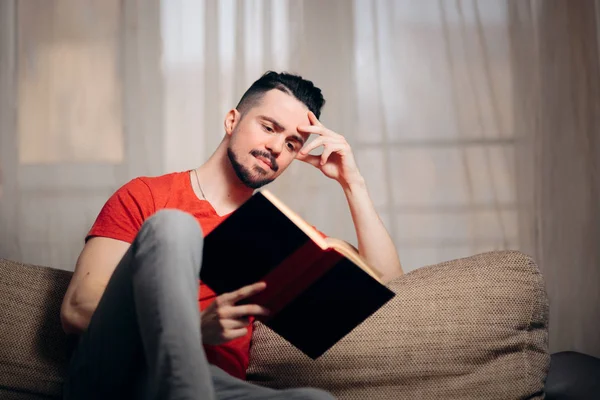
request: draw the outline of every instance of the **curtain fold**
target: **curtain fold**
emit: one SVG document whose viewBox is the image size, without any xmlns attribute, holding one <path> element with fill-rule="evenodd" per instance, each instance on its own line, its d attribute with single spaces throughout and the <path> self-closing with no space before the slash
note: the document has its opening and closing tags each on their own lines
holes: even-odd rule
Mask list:
<svg viewBox="0 0 600 400">
<path fill-rule="evenodd" d="M 600 243 L 599 184 L 600 156 L 599 121 L 598 0 L 427 0 L 156 0 L 145 2 L 122 0 L 120 8 L 106 8 L 117 16 L 106 26 L 74 24 L 69 32 L 88 51 L 95 48 L 98 35 L 114 48 L 93 53 L 102 60 L 91 64 L 74 56 L 64 36 L 35 37 L 39 25 L 17 15 L 16 9 L 31 9 L 31 0 L 0 1 L 1 18 L 0 165 L 4 184 L 0 207 L 0 256 L 72 270 L 85 233 L 109 194 L 130 178 L 193 168 L 203 163 L 222 139 L 224 114 L 236 105 L 243 92 L 267 69 L 299 73 L 321 87 L 327 101 L 321 119 L 326 126 L 344 135 L 352 147 L 376 207 L 393 238 L 406 271 L 442 261 L 491 250 L 518 249 L 532 255 L 543 269 L 551 301 L 551 346 L 555 350 L 576 348 L 599 356 L 598 322 L 600 315 Z M 270 189 L 321 231 L 357 244 L 342 189 L 311 166 L 297 161 Z M 74 104 L 83 97 L 84 106 L 95 107 L 103 122 L 113 121 L 118 126 L 103 138 L 117 141 L 121 146 L 100 145 L 78 132 L 78 119 L 64 118 L 59 130 L 19 125 L 16 115 L 48 115 L 48 104 Z M 44 75 L 52 68 L 58 81 L 69 82 L 69 75 L 98 77 L 88 80 L 89 88 L 110 78 L 116 88 L 85 103 L 86 85 L 66 85 L 48 95 Z M 39 66 L 41 83 L 24 80 L 40 53 L 35 50 L 43 43 L 67 53 Z M 80 0 L 58 19 L 86 21 L 100 3 L 89 0 Z M 72 0 L 48 0 L 43 6 L 54 12 Z M 40 144 L 52 134 L 61 138 L 47 148 Z M 93 158 L 78 157 L 93 148 Z M 47 96 L 48 103 L 30 101 Z M 109 111 L 122 106 L 122 114 Z"/>
<path fill-rule="evenodd" d="M 550 347 L 552 351 L 572 350 L 600 356 L 600 338 L 596 333 L 600 327 L 600 189 L 600 77 L 598 31 L 598 3 L 590 1 L 571 1 L 549 0 L 536 3 L 533 12 L 516 1 L 512 3 L 514 66 L 519 81 L 515 86 L 515 106 L 519 116 L 515 120 L 516 129 L 520 132 L 519 165 L 523 173 L 517 182 L 523 200 L 527 208 L 520 219 L 523 235 L 522 244 L 539 263 L 545 278 L 550 302 Z"/>
</svg>

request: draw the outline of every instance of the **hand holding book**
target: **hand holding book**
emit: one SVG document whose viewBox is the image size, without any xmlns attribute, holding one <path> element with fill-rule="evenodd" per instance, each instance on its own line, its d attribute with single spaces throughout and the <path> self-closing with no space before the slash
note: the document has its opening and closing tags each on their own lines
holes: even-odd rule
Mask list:
<svg viewBox="0 0 600 400">
<path fill-rule="evenodd" d="M 210 345 L 218 345 L 246 335 L 248 326 L 250 322 L 250 317 L 264 316 L 268 316 L 269 312 L 266 308 L 256 304 L 246 304 L 240 305 L 237 303 L 263 291 L 266 287 L 265 282 L 259 282 L 241 288 L 233 292 L 221 294 L 201 313 L 201 325 L 202 339 L 203 343 Z"/>
</svg>

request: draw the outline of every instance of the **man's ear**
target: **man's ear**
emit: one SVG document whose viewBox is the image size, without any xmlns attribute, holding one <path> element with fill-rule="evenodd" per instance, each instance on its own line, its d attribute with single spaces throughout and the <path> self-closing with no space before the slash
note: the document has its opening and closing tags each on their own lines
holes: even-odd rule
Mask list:
<svg viewBox="0 0 600 400">
<path fill-rule="evenodd" d="M 228 135 L 231 135 L 235 128 L 241 118 L 241 116 L 240 112 L 236 109 L 231 109 L 226 115 L 224 122 L 225 133 Z"/>
</svg>

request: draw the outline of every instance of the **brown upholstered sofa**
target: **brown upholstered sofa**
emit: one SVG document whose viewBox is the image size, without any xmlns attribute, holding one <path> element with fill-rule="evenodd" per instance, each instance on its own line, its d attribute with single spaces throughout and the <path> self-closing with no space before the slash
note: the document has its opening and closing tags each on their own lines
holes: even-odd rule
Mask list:
<svg viewBox="0 0 600 400">
<path fill-rule="evenodd" d="M 312 386 L 327 389 L 341 399 L 381 400 L 412 399 L 535 399 L 544 397 L 544 384 L 550 361 L 547 330 L 548 306 L 543 280 L 534 261 L 521 252 L 502 251 L 482 254 L 418 269 L 396 280 L 388 286 L 398 294 L 395 298 L 315 362 L 309 359 L 258 323 L 253 339 L 249 380 L 270 387 Z M 59 398 L 70 347 L 74 341 L 62 333 L 59 321 L 59 307 L 71 273 L 60 270 L 0 260 L 0 399 L 38 399 Z"/>
</svg>

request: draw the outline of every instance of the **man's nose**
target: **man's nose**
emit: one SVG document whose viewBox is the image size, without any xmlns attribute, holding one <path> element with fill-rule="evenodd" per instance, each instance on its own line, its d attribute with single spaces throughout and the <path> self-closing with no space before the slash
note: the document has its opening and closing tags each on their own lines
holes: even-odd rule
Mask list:
<svg viewBox="0 0 600 400">
<path fill-rule="evenodd" d="M 285 140 L 284 138 L 280 137 L 275 137 L 268 141 L 266 145 L 267 150 L 269 151 L 276 157 L 282 152 Z"/>
</svg>

